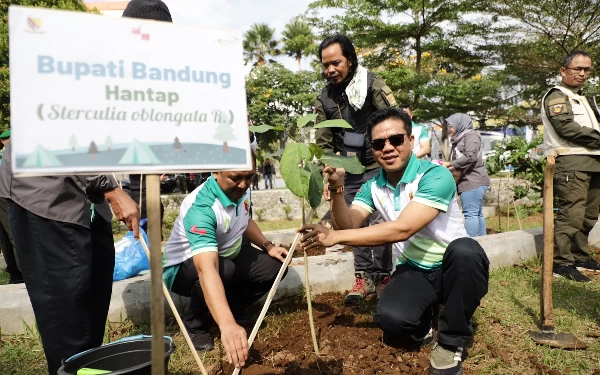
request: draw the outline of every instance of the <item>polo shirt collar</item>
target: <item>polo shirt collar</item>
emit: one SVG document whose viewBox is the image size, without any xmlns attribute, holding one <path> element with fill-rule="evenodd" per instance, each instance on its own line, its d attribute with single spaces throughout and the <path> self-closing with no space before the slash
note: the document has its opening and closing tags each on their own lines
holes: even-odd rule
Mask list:
<svg viewBox="0 0 600 375">
<path fill-rule="evenodd" d="M 411 152 L 411 156 L 407 166 L 400 181 L 402 183 L 410 183 L 416 179 L 419 166 L 419 161 L 415 154 Z M 380 187 L 387 186 L 391 188 L 391 189 L 395 189 L 397 187 L 392 186 L 387 179 L 387 175 L 384 169 L 380 167 L 380 173 L 376 180 L 376 185 Z"/>
<path fill-rule="evenodd" d="M 206 182 L 209 186 L 211 190 L 216 197 L 220 202 L 223 207 L 235 206 L 239 206 L 243 202 L 245 195 L 234 203 L 223 191 L 218 184 L 213 175 Z"/>
</svg>

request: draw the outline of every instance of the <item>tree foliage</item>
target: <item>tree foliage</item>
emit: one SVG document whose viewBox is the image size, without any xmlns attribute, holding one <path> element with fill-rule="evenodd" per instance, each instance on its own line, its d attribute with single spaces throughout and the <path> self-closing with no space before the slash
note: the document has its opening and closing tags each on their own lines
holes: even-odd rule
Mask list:
<svg viewBox="0 0 600 375">
<path fill-rule="evenodd" d="M 303 71 L 294 73 L 278 63 L 255 67 L 248 76 L 246 83 L 246 87 L 248 102 L 248 111 L 253 122 L 257 125 L 268 125 L 274 127 L 283 126 L 287 133 L 265 132 L 258 137 L 258 146 L 265 151 L 272 151 L 277 148 L 274 142 L 279 140 L 282 149 L 288 134 L 295 137 L 299 128 L 295 125 L 296 117 L 304 114 L 313 112 L 313 105 L 317 94 L 323 86 L 319 75 L 313 72 Z"/>
<path fill-rule="evenodd" d="M 268 62 L 268 56 L 275 56 L 280 53 L 277 47 L 279 42 L 274 38 L 275 30 L 271 28 L 265 23 L 254 23 L 251 27 L 244 35 L 243 46 L 245 59 L 246 63 L 254 61 L 256 65 L 262 65 Z"/>
<path fill-rule="evenodd" d="M 537 100 L 534 114 L 539 115 L 539 99 L 551 84 L 558 82 L 558 72 L 564 57 L 569 53 L 576 50 L 584 50 L 591 54 L 594 63 L 600 58 L 600 3 L 596 0 L 576 0 L 570 1 L 552 0 L 548 1 L 526 0 L 485 0 L 484 5 L 485 11 L 492 16 L 489 20 L 480 23 L 485 27 L 486 33 L 481 37 L 485 44 L 479 47 L 498 63 L 506 65 L 506 69 L 518 83 L 516 95 L 525 100 Z M 590 85 L 591 93 L 597 94 L 597 86 Z"/>
<path fill-rule="evenodd" d="M 289 56 L 294 57 L 298 63 L 298 70 L 301 71 L 301 61 L 302 57 L 316 52 L 315 38 L 309 24 L 301 18 L 297 17 L 290 21 L 285 27 L 285 29 L 282 34 L 283 50 Z"/>
</svg>

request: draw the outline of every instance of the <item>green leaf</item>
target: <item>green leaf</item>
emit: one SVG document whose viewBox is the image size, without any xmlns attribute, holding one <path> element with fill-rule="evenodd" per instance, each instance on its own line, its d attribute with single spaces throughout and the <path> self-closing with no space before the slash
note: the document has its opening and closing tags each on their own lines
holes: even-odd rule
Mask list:
<svg viewBox="0 0 600 375">
<path fill-rule="evenodd" d="M 360 174 L 365 172 L 365 168 L 355 156 L 351 157 L 341 156 L 333 154 L 326 154 L 319 158 L 321 162 L 326 165 L 330 165 L 335 168 L 344 168 L 347 173 L 354 174 Z"/>
<path fill-rule="evenodd" d="M 310 176 L 308 194 L 307 200 L 314 211 L 321 203 L 324 187 L 323 182 L 323 178 L 319 168 L 314 163 L 310 162 L 306 164 L 305 169 L 310 172 Z"/>
<path fill-rule="evenodd" d="M 310 172 L 307 171 L 300 166 L 302 161 L 311 159 L 311 153 L 309 147 L 302 143 L 291 142 L 285 149 L 280 164 L 282 176 L 287 187 L 295 196 L 302 198 L 308 198 L 308 187 L 310 176 Z"/>
<path fill-rule="evenodd" d="M 324 152 L 322 148 L 316 144 L 315 143 L 311 143 L 309 146 L 311 153 L 312 156 L 316 156 L 317 159 L 320 159 L 324 154 Z"/>
<path fill-rule="evenodd" d="M 298 128 L 301 128 L 305 126 L 310 122 L 315 120 L 317 118 L 317 114 L 310 114 L 300 118 L 297 120 L 297 124 Z"/>
<path fill-rule="evenodd" d="M 324 121 L 314 126 L 315 129 L 320 128 L 331 127 L 348 128 L 352 129 L 352 127 L 349 123 L 342 119 L 333 119 L 335 120 L 330 120 Z"/>
<path fill-rule="evenodd" d="M 264 133 L 270 130 L 284 130 L 282 129 L 284 128 L 279 126 L 275 127 L 268 125 L 260 125 L 256 126 L 250 126 L 248 127 L 249 131 L 251 131 L 255 133 Z"/>
<path fill-rule="evenodd" d="M 284 150 L 285 149 L 280 149 L 273 153 L 268 153 L 263 155 L 263 158 L 268 158 L 279 157 L 283 154 Z"/>
</svg>

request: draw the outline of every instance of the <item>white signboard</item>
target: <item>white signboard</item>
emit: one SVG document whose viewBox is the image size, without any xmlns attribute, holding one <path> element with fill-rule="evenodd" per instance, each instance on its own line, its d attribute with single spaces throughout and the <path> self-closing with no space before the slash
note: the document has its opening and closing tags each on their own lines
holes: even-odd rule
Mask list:
<svg viewBox="0 0 600 375">
<path fill-rule="evenodd" d="M 15 174 L 34 175 L 116 172 L 150 172 L 251 169 L 241 34 L 231 31 L 197 28 L 144 20 L 106 17 L 93 14 L 11 6 L 9 10 L 12 153 L 13 170 Z"/>
</svg>

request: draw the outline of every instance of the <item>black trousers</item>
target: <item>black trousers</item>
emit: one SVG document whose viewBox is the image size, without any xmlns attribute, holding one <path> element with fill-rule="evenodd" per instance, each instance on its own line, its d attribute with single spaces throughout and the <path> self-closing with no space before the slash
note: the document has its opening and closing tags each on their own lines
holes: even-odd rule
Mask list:
<svg viewBox="0 0 600 375">
<path fill-rule="evenodd" d="M 270 290 L 282 264 L 279 260 L 273 258 L 266 253 L 250 246 L 243 245 L 239 255 L 234 259 L 219 258 L 219 273 L 224 286 L 228 303 L 234 313 L 245 309 L 259 299 Z M 190 332 L 206 332 L 214 322 L 204 299 L 197 272 L 192 259 L 191 258 L 181 264 L 172 286 L 172 291 L 183 296 L 191 297 L 190 308 L 185 312 L 183 321 L 186 327 Z"/>
<path fill-rule="evenodd" d="M 102 344 L 109 305 L 111 297 L 115 253 L 110 223 L 96 213 L 90 229 L 78 225 L 55 221 L 39 217 L 11 201 L 9 209 L 9 217 L 18 254 L 23 275 L 34 313 L 48 363 L 49 374 L 56 375 L 62 360 L 80 352 Z"/>
<path fill-rule="evenodd" d="M 392 253 L 392 245 L 385 245 L 374 247 L 352 247 L 354 258 L 354 265 L 355 271 L 362 271 L 374 281 L 380 281 L 392 271 L 393 266 Z M 344 198 L 347 205 L 350 206 L 355 196 L 363 184 L 374 177 L 379 174 L 379 168 L 366 171 L 364 174 L 345 174 Z M 374 211 L 362 227 L 385 222 L 378 211 Z M 328 210 L 322 220 L 331 220 L 331 215 Z"/>
<path fill-rule="evenodd" d="M 421 337 L 427 333 L 431 326 L 434 308 L 437 303 L 445 304 L 440 316 L 438 341 L 442 344 L 464 347 L 470 342 L 473 335 L 471 323 L 471 319 L 481 300 L 488 292 L 489 261 L 483 249 L 478 242 L 470 238 L 461 238 L 450 243 L 444 255 L 441 268 L 429 272 L 420 270 L 408 264 L 398 266 L 381 295 L 374 318 L 375 323 L 388 335 L 413 335 Z"/>
<path fill-rule="evenodd" d="M 600 201 L 600 173 L 595 172 L 569 171 L 555 172 L 553 183 L 554 193 L 558 203 L 558 211 L 554 223 L 554 266 L 561 266 L 572 265 L 576 262 L 584 262 L 590 259 L 590 251 L 588 243 L 588 235 L 598 220 Z"/>
<path fill-rule="evenodd" d="M 0 246 L 1 246 L 3 255 L 7 265 L 6 270 L 9 273 L 10 281 L 19 281 L 23 279 L 14 247 L 14 243 L 8 217 L 8 212 L 9 200 L 5 198 L 0 198 L 0 220 L 1 224 L 0 229 Z"/>
</svg>

